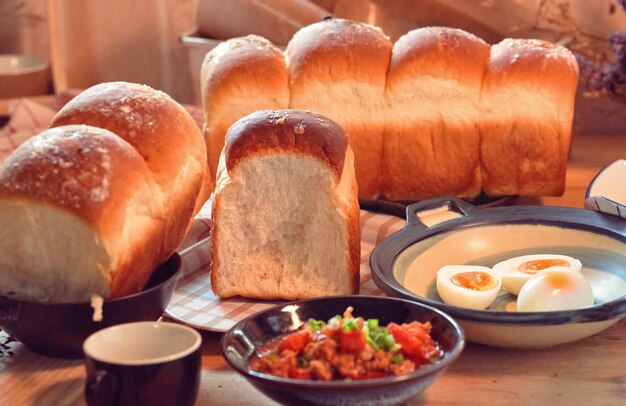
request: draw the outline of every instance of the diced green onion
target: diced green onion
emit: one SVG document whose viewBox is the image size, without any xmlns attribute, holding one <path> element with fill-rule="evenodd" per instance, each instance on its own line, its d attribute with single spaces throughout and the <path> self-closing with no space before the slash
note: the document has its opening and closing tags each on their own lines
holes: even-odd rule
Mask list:
<svg viewBox="0 0 626 406">
<path fill-rule="evenodd" d="M 356 319 L 352 318 L 346 318 L 348 319 L 344 319 L 343 328 L 344 331 L 352 331 L 357 330 L 357 326 Z"/>
<path fill-rule="evenodd" d="M 324 327 L 325 323 L 324 321 L 320 320 L 312 319 L 312 318 L 308 320 L 308 323 L 310 327 L 314 332 L 318 332 Z"/>
<path fill-rule="evenodd" d="M 341 323 L 342 317 L 338 315 L 335 316 L 328 320 L 328 325 L 334 328 L 335 328 Z"/>
<path fill-rule="evenodd" d="M 367 321 L 367 325 L 370 330 L 374 330 L 378 328 L 379 326 L 379 320 L 377 319 L 368 319 Z"/>
<path fill-rule="evenodd" d="M 404 358 L 402 354 L 397 354 L 392 357 L 392 361 L 394 364 L 398 364 L 398 365 L 403 363 L 404 362 Z"/>
<path fill-rule="evenodd" d="M 385 335 L 383 340 L 383 344 L 386 349 L 389 349 L 393 347 L 396 343 L 394 338 L 393 335 L 387 334 L 389 335 Z"/>
</svg>

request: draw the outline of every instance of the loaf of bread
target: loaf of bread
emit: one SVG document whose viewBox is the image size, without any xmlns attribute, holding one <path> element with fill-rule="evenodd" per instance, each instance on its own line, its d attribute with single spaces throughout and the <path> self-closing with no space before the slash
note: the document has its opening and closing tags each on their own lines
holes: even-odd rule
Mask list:
<svg viewBox="0 0 626 406">
<path fill-rule="evenodd" d="M 287 109 L 289 102 L 288 75 L 284 58 L 280 50 L 266 39 L 253 35 L 229 40 L 220 44 L 206 55 L 201 72 L 202 97 L 205 116 L 204 135 L 207 145 L 210 170 L 214 178 L 227 129 L 238 119 L 257 110 L 266 109 Z"/>
<path fill-rule="evenodd" d="M 570 146 L 574 109 L 574 102 L 579 73 L 577 62 L 571 52 L 560 46 L 540 40 L 506 39 L 492 46 L 482 86 L 480 131 L 482 139 L 481 144 L 482 181 L 485 193 L 492 196 L 509 195 L 537 196 L 562 195 L 565 185 L 565 174 Z"/>
<path fill-rule="evenodd" d="M 211 256 L 211 279 L 213 292 L 223 298 L 238 295 L 252 298 L 275 299 L 292 299 L 357 293 L 359 288 L 360 244 L 359 211 L 353 156 L 344 132 L 336 123 L 319 114 L 296 110 L 265 110 L 253 113 L 237 121 L 228 131 L 218 171 L 216 186 L 212 201 Z"/>
<path fill-rule="evenodd" d="M 489 55 L 489 45 L 479 38 L 459 29 L 443 27 L 428 27 L 414 30 L 399 38 L 394 45 L 386 83 L 387 117 L 384 139 L 385 145 L 382 162 L 383 178 L 381 189 L 383 195 L 390 200 L 419 200 L 434 196 L 447 194 L 470 198 L 477 196 L 480 192 L 480 163 L 479 106 L 482 78 Z"/>
<path fill-rule="evenodd" d="M 360 198 L 410 201 L 451 194 L 470 199 L 482 192 L 488 195 L 558 195 L 562 193 L 569 147 L 578 70 L 574 56 L 565 47 L 532 40 L 506 40 L 492 47 L 479 38 L 461 30 L 441 27 L 419 28 L 408 33 L 392 44 L 380 30 L 363 23 L 336 19 L 322 21 L 303 28 L 294 35 L 285 52 L 287 78 L 283 77 L 282 63 L 277 52 L 269 60 L 252 56 L 244 63 L 237 63 L 237 50 L 231 47 L 207 54 L 214 72 L 227 71 L 229 75 L 202 75 L 203 82 L 211 81 L 211 91 L 204 92 L 207 128 L 220 127 L 216 134 L 221 134 L 237 119 L 253 111 L 247 102 L 234 103 L 242 92 L 257 103 L 253 109 L 276 108 L 274 76 L 256 75 L 254 81 L 245 78 L 265 66 L 280 66 L 280 81 L 288 81 L 289 87 L 281 100 L 287 99 L 289 108 L 305 109 L 326 115 L 344 128 L 355 154 L 355 166 Z M 207 141 L 214 157 L 223 145 L 219 136 L 208 136 Z M 226 110 L 228 115 L 214 113 Z"/>
<path fill-rule="evenodd" d="M 99 85 L 85 91 L 64 107 L 53 120 L 52 128 L 28 140 L 12 153 L 0 168 L 0 294 L 44 302 L 72 302 L 89 300 L 92 295 L 113 298 L 138 292 L 142 289 L 156 267 L 170 256 L 180 244 L 198 206 L 200 192 L 206 181 L 206 162 L 205 147 L 200 130 L 186 111 L 168 96 L 149 87 L 119 82 Z"/>
<path fill-rule="evenodd" d="M 293 109 L 305 109 L 318 112 L 341 124 L 355 153 L 355 167 L 360 196 L 371 199 L 379 196 L 383 150 L 383 136 L 385 129 L 385 106 L 384 95 L 386 75 L 391 55 L 392 44 L 380 29 L 367 24 L 341 19 L 329 19 L 303 28 L 296 33 L 289 43 L 286 52 L 289 73 L 290 95 L 289 107 Z"/>
</svg>

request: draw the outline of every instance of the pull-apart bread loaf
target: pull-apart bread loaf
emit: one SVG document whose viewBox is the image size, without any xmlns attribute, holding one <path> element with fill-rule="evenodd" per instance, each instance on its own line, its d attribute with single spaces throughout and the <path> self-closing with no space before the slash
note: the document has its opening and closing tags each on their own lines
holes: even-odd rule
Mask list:
<svg viewBox="0 0 626 406">
<path fill-rule="evenodd" d="M 540 40 L 506 39 L 491 47 L 491 52 L 483 82 L 481 97 L 481 155 L 483 188 L 485 193 L 493 196 L 504 195 L 559 195 L 563 193 L 565 182 L 565 174 L 570 146 L 576 88 L 579 74 L 577 62 L 571 52 L 560 46 Z"/>
<path fill-rule="evenodd" d="M 215 175 L 226 132 L 235 121 L 248 114 L 260 109 L 287 109 L 289 101 L 288 76 L 284 57 L 280 49 L 264 38 L 254 35 L 232 39 L 221 43 L 205 56 L 201 73 L 201 82 L 205 117 L 204 136 L 207 144 L 209 164 L 212 179 Z"/>
<path fill-rule="evenodd" d="M 0 171 L 0 268 L 2 272 L 0 294 L 41 301 L 68 302 L 88 300 L 91 294 L 98 294 L 104 297 L 141 288 L 141 282 L 157 261 L 144 267 L 143 262 L 155 257 L 162 249 L 160 240 L 150 241 L 164 227 L 157 217 L 162 207 L 159 191 L 152 174 L 140 154 L 120 137 L 106 130 L 89 126 L 75 125 L 50 129 L 25 142 L 6 160 Z"/>
<path fill-rule="evenodd" d="M 241 49 L 227 45 L 207 55 L 209 69 L 203 74 L 207 138 L 213 161 L 223 146 L 222 134 L 231 123 L 257 109 L 273 109 L 288 99 L 288 108 L 314 111 L 325 115 L 343 127 L 355 154 L 355 165 L 360 197 L 364 199 L 417 200 L 449 194 L 471 199 L 482 191 L 489 195 L 558 195 L 562 193 L 570 141 L 574 99 L 579 71 L 574 56 L 565 47 L 534 40 L 506 40 L 492 47 L 476 36 L 457 29 L 438 27 L 419 28 L 408 33 L 392 44 L 382 31 L 367 24 L 340 19 L 322 21 L 302 28 L 290 41 L 285 52 L 287 77 L 278 51 L 273 49 L 271 59 L 251 52 L 247 61 L 238 55 L 249 45 L 241 45 Z"/>
<path fill-rule="evenodd" d="M 370 25 L 342 19 L 330 19 L 301 28 L 289 42 L 286 52 L 289 74 L 290 101 L 288 106 L 293 109 L 306 109 L 320 113 L 339 123 L 345 131 L 355 155 L 355 167 L 360 196 L 371 199 L 379 196 L 383 151 L 383 136 L 385 128 L 385 104 L 384 95 L 386 76 L 391 55 L 392 43 L 380 29 Z"/>
<path fill-rule="evenodd" d="M 206 146 L 199 128 L 193 119 L 182 106 L 165 93 L 153 89 L 148 86 L 124 82 L 111 82 L 96 85 L 82 92 L 63 107 L 52 120 L 51 127 L 70 124 L 85 124 L 107 129 L 130 143 L 145 160 L 162 192 L 153 198 L 162 199 L 165 206 L 165 213 L 174 214 L 161 218 L 167 225 L 168 232 L 163 236 L 171 240 L 164 243 L 168 246 L 182 241 L 188 226 L 202 206 L 208 199 L 213 189 L 207 166 Z M 198 190 L 199 184 L 201 188 L 200 194 Z"/>
<path fill-rule="evenodd" d="M 53 120 L 52 128 L 23 143 L 0 168 L 0 294 L 38 301 L 61 302 L 86 301 L 93 295 L 111 298 L 138 292 L 142 289 L 156 267 L 170 256 L 180 244 L 193 217 L 206 176 L 206 149 L 200 130 L 186 111 L 168 96 L 149 87 L 119 82 L 95 86 L 87 90 L 64 107 Z"/>
<path fill-rule="evenodd" d="M 391 200 L 405 200 L 422 199 L 443 194 L 472 198 L 480 194 L 480 162 L 479 107 L 482 78 L 489 55 L 489 46 L 481 39 L 462 30 L 444 27 L 428 27 L 411 31 L 400 38 L 394 45 L 386 83 L 387 112 L 388 116 L 384 140 L 382 195 Z"/>
<path fill-rule="evenodd" d="M 334 122 L 319 114 L 296 110 L 257 111 L 237 121 L 228 131 L 219 166 L 213 202 L 211 238 L 211 278 L 213 291 L 221 297 L 240 296 L 268 299 L 294 299 L 320 296 L 357 293 L 359 288 L 360 244 L 359 212 L 353 155 L 343 130 Z"/>
</svg>

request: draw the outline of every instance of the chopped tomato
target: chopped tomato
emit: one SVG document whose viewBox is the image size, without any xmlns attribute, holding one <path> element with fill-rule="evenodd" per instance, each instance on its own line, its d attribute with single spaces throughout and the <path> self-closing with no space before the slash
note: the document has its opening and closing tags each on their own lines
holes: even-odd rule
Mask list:
<svg viewBox="0 0 626 406">
<path fill-rule="evenodd" d="M 321 330 L 324 335 L 330 339 L 335 339 L 336 336 L 340 330 L 337 328 L 332 328 L 327 325 L 328 326 L 323 327 L 322 330 Z"/>
<path fill-rule="evenodd" d="M 311 372 L 311 368 L 303 368 L 293 367 L 289 369 L 289 373 L 287 377 L 295 379 L 312 380 Z"/>
<path fill-rule="evenodd" d="M 366 343 L 366 339 L 364 334 L 362 330 L 355 330 L 351 331 L 341 331 L 339 334 L 339 345 L 342 351 L 353 353 L 358 353 L 364 350 Z"/>
<path fill-rule="evenodd" d="M 311 339 L 310 330 L 304 329 L 291 334 L 284 337 L 279 346 L 279 350 L 290 350 L 296 352 L 301 351 Z"/>
<path fill-rule="evenodd" d="M 419 360 L 426 361 L 430 358 L 425 358 L 426 356 L 431 357 L 437 355 L 439 351 L 435 348 L 435 343 L 429 335 L 431 327 L 429 322 L 423 324 L 416 321 L 411 323 L 399 325 L 391 322 L 388 326 L 388 331 L 393 335 L 396 342 L 402 346 L 399 352 L 414 360 Z"/>
</svg>

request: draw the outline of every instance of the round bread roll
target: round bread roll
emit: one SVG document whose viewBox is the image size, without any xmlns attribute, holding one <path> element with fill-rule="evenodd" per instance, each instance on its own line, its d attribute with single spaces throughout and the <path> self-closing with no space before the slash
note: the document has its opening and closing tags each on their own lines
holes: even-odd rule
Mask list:
<svg viewBox="0 0 626 406">
<path fill-rule="evenodd" d="M 72 124 L 85 124 L 107 129 L 121 137 L 132 145 L 144 159 L 161 190 L 153 199 L 161 199 L 168 216 L 161 219 L 167 224 L 166 232 L 162 237 L 165 246 L 175 248 L 182 240 L 194 216 L 206 201 L 213 189 L 211 180 L 207 172 L 206 146 L 199 128 L 188 112 L 179 104 L 166 94 L 144 85 L 124 82 L 110 82 L 96 85 L 82 92 L 63 107 L 52 120 L 51 127 Z"/>
<path fill-rule="evenodd" d="M 88 301 L 92 295 L 115 297 L 137 292 L 142 289 L 156 267 L 171 253 L 160 238 L 166 231 L 163 219 L 167 216 L 163 206 L 162 194 L 153 174 L 141 155 L 128 143 L 108 130 L 84 125 L 70 125 L 47 130 L 25 142 L 10 155 L 0 168 L 0 295 L 45 302 L 71 302 Z"/>
</svg>

